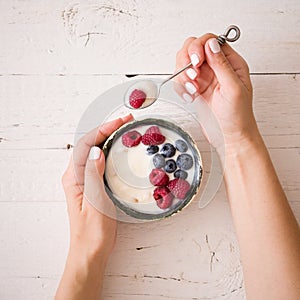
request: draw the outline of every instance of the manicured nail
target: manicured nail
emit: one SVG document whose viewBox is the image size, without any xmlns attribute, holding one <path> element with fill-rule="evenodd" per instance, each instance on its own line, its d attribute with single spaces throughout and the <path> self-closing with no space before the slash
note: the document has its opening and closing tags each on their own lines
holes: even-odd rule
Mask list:
<svg viewBox="0 0 300 300">
<path fill-rule="evenodd" d="M 194 54 L 191 55 L 190 58 L 193 66 L 196 66 L 199 62 L 200 61 L 198 55 L 194 53 Z"/>
<path fill-rule="evenodd" d="M 197 72 L 192 68 L 188 68 L 190 69 L 187 69 L 186 73 L 191 80 L 194 80 L 197 76 Z"/>
<path fill-rule="evenodd" d="M 96 160 L 100 158 L 101 151 L 99 147 L 95 146 L 94 146 L 92 147 L 91 148 L 89 154 L 89 160 Z"/>
<path fill-rule="evenodd" d="M 187 83 L 186 81 L 185 86 L 187 90 L 190 94 L 194 94 L 195 93 L 197 89 L 196 88 L 192 83 L 188 82 Z"/>
<path fill-rule="evenodd" d="M 184 93 L 183 92 L 182 97 L 186 102 L 191 103 L 193 100 L 192 96 L 186 93 Z"/>
<path fill-rule="evenodd" d="M 210 40 L 209 41 L 209 46 L 212 52 L 216 54 L 217 53 L 219 53 L 221 49 L 219 44 L 217 40 L 216 39 L 212 39 Z"/>
</svg>

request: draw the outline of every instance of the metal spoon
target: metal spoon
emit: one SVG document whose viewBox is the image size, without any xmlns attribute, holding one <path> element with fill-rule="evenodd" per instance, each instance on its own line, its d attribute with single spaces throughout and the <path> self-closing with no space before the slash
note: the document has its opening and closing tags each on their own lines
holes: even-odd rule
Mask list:
<svg viewBox="0 0 300 300">
<path fill-rule="evenodd" d="M 147 107 L 153 104 L 159 98 L 161 87 L 166 83 L 187 69 L 192 66 L 191 62 L 161 82 L 159 84 L 152 80 L 142 80 L 135 83 L 128 88 L 125 94 L 124 98 L 124 102 L 125 106 L 131 109 L 142 109 Z M 239 39 L 240 35 L 240 29 L 235 25 L 230 25 L 226 30 L 224 34 L 217 36 L 217 40 L 221 46 L 227 42 L 233 42 Z M 145 102 L 138 108 L 135 108 L 130 105 L 129 101 L 131 93 L 136 89 L 141 90 L 147 95 Z M 228 36 L 234 31 L 234 35 Z"/>
</svg>

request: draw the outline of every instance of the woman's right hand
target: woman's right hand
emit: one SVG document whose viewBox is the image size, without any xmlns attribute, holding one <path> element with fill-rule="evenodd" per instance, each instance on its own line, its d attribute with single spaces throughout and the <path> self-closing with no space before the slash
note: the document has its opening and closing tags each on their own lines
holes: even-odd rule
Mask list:
<svg viewBox="0 0 300 300">
<path fill-rule="evenodd" d="M 252 103 L 252 87 L 249 73 L 249 69 L 244 59 L 238 54 L 226 43 L 221 48 L 214 34 L 206 34 L 199 38 L 188 38 L 185 42 L 181 50 L 177 53 L 176 66 L 177 70 L 192 61 L 194 67 L 189 69 L 176 78 L 181 87 L 180 92 L 181 96 L 187 101 L 200 100 L 196 98 L 200 96 L 208 105 L 216 117 L 223 134 L 225 145 L 225 151 L 229 151 L 233 148 L 240 147 L 244 140 L 253 139 L 258 133 L 256 122 L 253 114 Z M 208 132 L 208 138 L 211 142 L 211 138 Z"/>
</svg>

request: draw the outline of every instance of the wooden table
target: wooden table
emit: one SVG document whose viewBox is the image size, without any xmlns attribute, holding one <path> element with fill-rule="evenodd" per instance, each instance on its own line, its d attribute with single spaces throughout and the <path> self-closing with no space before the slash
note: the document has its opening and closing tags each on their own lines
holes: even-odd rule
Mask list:
<svg viewBox="0 0 300 300">
<path fill-rule="evenodd" d="M 128 80 L 127 74 L 168 75 L 174 70 L 175 54 L 187 36 L 198 36 L 209 31 L 221 34 L 228 24 L 238 24 L 242 30 L 242 37 L 234 46 L 249 62 L 253 82 L 255 115 L 290 203 L 299 221 L 300 217 L 300 81 L 300 2 L 296 0 L 210 1 L 138 1 L 130 0 L 100 1 L 30 0 L 25 1 L 9 0 L 0 2 L 0 98 L 1 103 L 0 130 L 0 300 L 32 299 L 52 299 L 62 272 L 68 248 L 68 218 L 61 183 L 61 176 L 71 153 L 65 149 L 67 143 L 72 142 L 76 126 L 83 112 L 95 98 L 110 87 Z M 163 221 L 138 225 L 125 223 L 119 224 L 117 244 L 106 272 L 103 299 L 244 299 L 245 295 L 238 246 L 223 185 L 209 206 L 201 210 L 194 203 L 177 216 Z"/>
</svg>

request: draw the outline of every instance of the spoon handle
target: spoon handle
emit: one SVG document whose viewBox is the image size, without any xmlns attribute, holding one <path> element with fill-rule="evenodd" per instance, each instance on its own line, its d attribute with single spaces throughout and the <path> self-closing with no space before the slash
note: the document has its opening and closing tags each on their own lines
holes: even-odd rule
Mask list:
<svg viewBox="0 0 300 300">
<path fill-rule="evenodd" d="M 190 63 L 179 70 L 175 73 L 173 74 L 169 77 L 164 80 L 161 84 L 161 86 L 165 84 L 167 82 L 175 77 L 193 65 L 192 64 L 190 61 Z"/>
<path fill-rule="evenodd" d="M 222 46 L 223 45 L 227 42 L 233 42 L 239 39 L 240 35 L 240 30 L 238 26 L 234 25 L 230 25 L 226 30 L 224 34 L 219 35 L 217 38 L 218 43 Z M 160 87 L 178 75 L 193 65 L 192 64 L 191 62 L 164 80 L 160 85 Z M 234 32 L 234 36 L 230 37 L 229 36 L 231 32 Z"/>
</svg>

